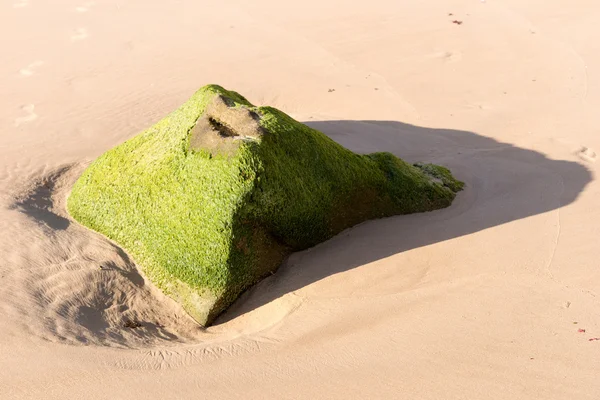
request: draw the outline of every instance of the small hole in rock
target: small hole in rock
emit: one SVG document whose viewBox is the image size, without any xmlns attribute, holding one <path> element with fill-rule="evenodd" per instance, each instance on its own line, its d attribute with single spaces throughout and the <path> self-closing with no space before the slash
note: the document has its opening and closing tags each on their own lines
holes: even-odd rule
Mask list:
<svg viewBox="0 0 600 400">
<path fill-rule="evenodd" d="M 209 120 L 210 123 L 213 128 L 214 129 L 219 132 L 220 136 L 225 137 L 232 137 L 239 136 L 237 133 L 227 126 L 226 125 L 211 117 Z"/>
</svg>

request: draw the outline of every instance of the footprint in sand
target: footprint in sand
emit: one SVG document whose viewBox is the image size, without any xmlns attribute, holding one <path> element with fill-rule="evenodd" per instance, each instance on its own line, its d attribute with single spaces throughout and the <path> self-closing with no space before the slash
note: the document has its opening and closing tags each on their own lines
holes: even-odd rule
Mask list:
<svg viewBox="0 0 600 400">
<path fill-rule="evenodd" d="M 89 11 L 91 7 L 95 5 L 95 3 L 93 2 L 88 2 L 84 4 L 76 7 L 75 10 L 76 11 L 80 13 L 84 13 Z"/>
<path fill-rule="evenodd" d="M 29 6 L 29 0 L 21 0 L 13 4 L 13 8 L 23 8 Z"/>
<path fill-rule="evenodd" d="M 38 115 L 34 112 L 35 106 L 34 104 L 29 104 L 21 107 L 21 108 L 27 115 L 23 117 L 20 117 L 16 119 L 15 120 L 14 127 L 18 127 L 22 124 L 31 122 L 37 119 Z"/>
<path fill-rule="evenodd" d="M 595 162 L 597 157 L 597 156 L 596 152 L 589 148 L 585 146 L 582 146 L 580 150 L 576 153 L 582 160 L 589 162 Z"/>
<path fill-rule="evenodd" d="M 83 28 L 80 28 L 75 30 L 73 35 L 71 37 L 71 41 L 76 42 L 74 41 L 78 41 L 85 40 L 89 35 L 87 29 Z"/>
<path fill-rule="evenodd" d="M 36 69 L 44 64 L 42 61 L 36 61 L 26 66 L 28 67 L 23 68 L 19 71 L 20 75 L 26 77 L 32 76 L 35 72 L 35 68 Z"/>
</svg>

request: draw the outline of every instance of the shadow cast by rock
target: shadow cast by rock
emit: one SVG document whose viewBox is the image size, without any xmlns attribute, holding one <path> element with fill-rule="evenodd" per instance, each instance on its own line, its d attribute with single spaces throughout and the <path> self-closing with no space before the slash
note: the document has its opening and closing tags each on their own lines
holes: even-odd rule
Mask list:
<svg viewBox="0 0 600 400">
<path fill-rule="evenodd" d="M 363 223 L 314 248 L 291 255 L 273 276 L 266 279 L 246 292 L 215 323 L 224 323 L 264 305 L 282 296 L 330 276 L 406 251 L 478 232 L 490 228 L 557 209 L 573 202 L 592 179 L 591 172 L 583 165 L 572 161 L 553 160 L 538 152 L 521 148 L 470 132 L 457 130 L 424 128 L 393 121 L 320 121 L 306 124 L 323 132 L 339 143 L 356 152 L 365 153 L 384 151 L 390 152 L 409 162 L 430 162 L 448 167 L 457 178 L 465 182 L 466 186 L 450 208 L 434 212 L 394 217 Z"/>
</svg>

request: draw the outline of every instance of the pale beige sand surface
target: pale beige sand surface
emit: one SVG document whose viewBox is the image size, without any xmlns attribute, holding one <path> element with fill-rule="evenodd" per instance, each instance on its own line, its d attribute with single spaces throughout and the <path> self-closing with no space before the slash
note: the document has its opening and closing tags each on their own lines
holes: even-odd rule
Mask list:
<svg viewBox="0 0 600 400">
<path fill-rule="evenodd" d="M 600 144 L 600 3 L 589 0 L 431 0 L 350 2 L 339 0 L 276 1 L 7 0 L 0 3 L 0 399 L 377 399 L 600 399 L 600 340 L 600 276 L 600 185 L 596 182 Z M 63 208 L 70 186 L 89 161 L 155 122 L 208 82 L 239 90 L 254 103 L 272 105 L 321 130 L 356 152 L 389 151 L 410 161 L 436 162 L 448 166 L 467 185 L 452 207 L 437 212 L 366 222 L 306 252 L 294 254 L 277 273 L 248 293 L 210 329 L 200 331 L 178 305 L 153 288 L 122 249 L 71 221 Z M 141 321 L 141 329 L 124 328 L 125 320 Z"/>
</svg>

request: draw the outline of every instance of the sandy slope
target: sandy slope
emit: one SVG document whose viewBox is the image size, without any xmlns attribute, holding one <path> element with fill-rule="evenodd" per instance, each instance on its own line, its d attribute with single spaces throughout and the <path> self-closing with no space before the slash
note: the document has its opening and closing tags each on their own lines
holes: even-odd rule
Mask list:
<svg viewBox="0 0 600 400">
<path fill-rule="evenodd" d="M 600 27 L 600 4 L 590 0 L 487 0 L 369 1 L 356 5 L 342 0 L 276 1 L 142 1 L 6 0 L 0 6 L 0 399 L 256 398 L 291 399 L 405 398 L 418 399 L 597 399 L 600 394 L 600 341 L 589 340 L 600 336 L 600 264 L 597 247 L 600 235 L 596 151 L 600 151 Z M 293 255 L 279 272 L 250 292 L 212 328 L 201 332 L 179 307 L 146 282 L 131 259 L 116 246 L 70 221 L 63 208 L 71 183 L 90 160 L 159 119 L 203 85 L 214 82 L 238 90 L 257 104 L 271 104 L 314 126 L 356 152 L 390 151 L 411 161 L 431 161 L 449 166 L 468 186 L 451 208 L 438 212 L 367 222 L 311 250 Z M 142 321 L 140 329 L 123 328 L 126 319 Z"/>
</svg>

